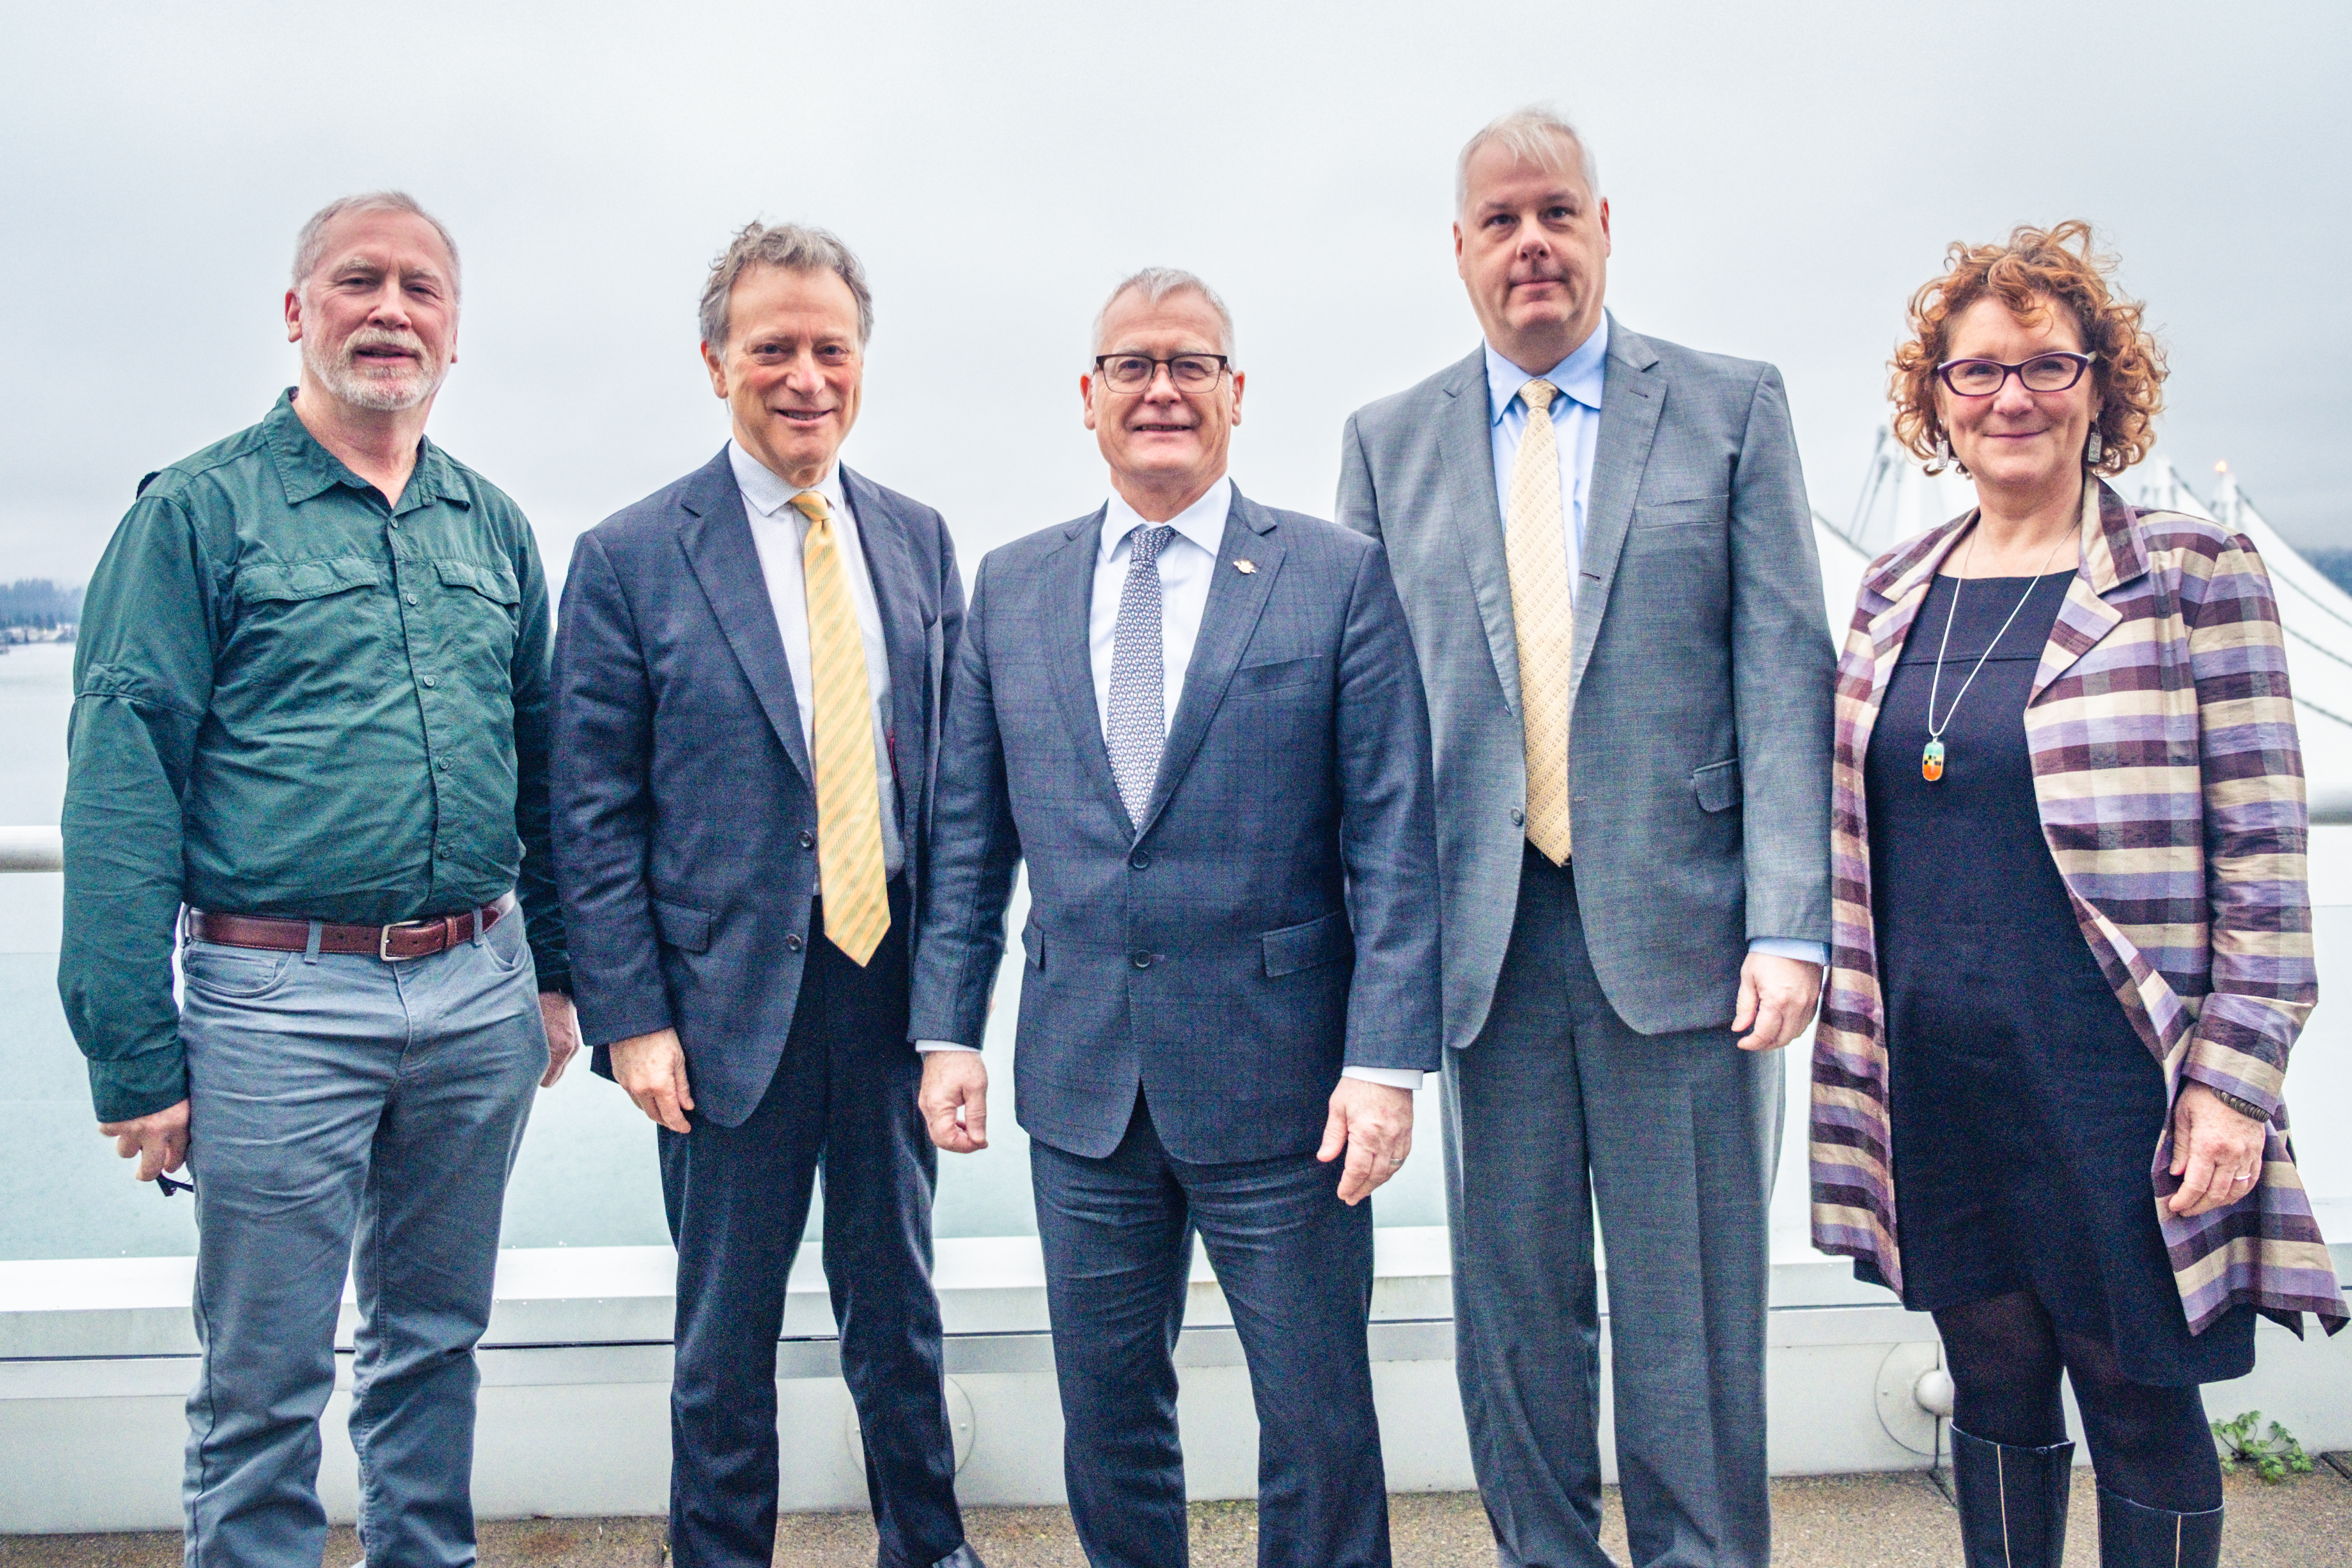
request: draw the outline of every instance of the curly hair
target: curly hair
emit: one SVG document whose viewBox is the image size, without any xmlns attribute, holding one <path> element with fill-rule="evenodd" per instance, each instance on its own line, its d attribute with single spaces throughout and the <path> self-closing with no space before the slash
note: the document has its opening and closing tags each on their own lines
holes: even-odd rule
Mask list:
<svg viewBox="0 0 2352 1568">
<path fill-rule="evenodd" d="M 2161 387 L 2167 372 L 2164 350 L 2143 323 L 2143 306 L 2109 288 L 2116 258 L 2094 250 L 2092 226 L 2083 220 L 2065 220 L 2046 230 L 2021 225 L 2000 244 L 1971 246 L 1956 240 L 1947 251 L 1948 272 L 1919 288 L 1907 305 L 1911 337 L 1898 347 L 1891 363 L 1890 395 L 1895 439 L 1923 461 L 1933 458 L 1945 434 L 1935 405 L 1936 369 L 1947 357 L 1951 321 L 1983 297 L 1996 298 L 2023 322 L 2041 322 L 2053 302 L 2069 310 L 2080 331 L 2084 351 L 2095 356 L 2093 371 L 2098 399 L 2095 424 L 2104 449 L 2093 470 L 2112 477 L 2139 462 L 2154 446 L 2153 421 L 2162 405 Z"/>
</svg>

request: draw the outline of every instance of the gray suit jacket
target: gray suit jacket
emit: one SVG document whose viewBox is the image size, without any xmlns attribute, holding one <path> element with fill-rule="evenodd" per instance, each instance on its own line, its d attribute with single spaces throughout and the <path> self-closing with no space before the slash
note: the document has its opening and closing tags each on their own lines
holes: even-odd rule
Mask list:
<svg viewBox="0 0 2352 1568">
<path fill-rule="evenodd" d="M 1612 1007 L 1636 1031 L 1652 1034 L 1726 1025 L 1750 937 L 1828 941 L 1829 808 L 1833 662 L 1810 516 L 1780 374 L 1770 365 L 1696 353 L 1627 332 L 1612 320 L 1576 597 L 1570 766 L 1576 893 L 1597 975 Z M 1522 854 L 1526 774 L 1517 647 L 1489 428 L 1484 348 L 1412 388 L 1358 410 L 1345 426 L 1337 520 L 1385 542 L 1415 640 L 1430 706 L 1438 792 L 1446 1040 L 1467 1047 L 1485 1024 L 1512 929 Z"/>
<path fill-rule="evenodd" d="M 1031 896 L 1015 1058 L 1016 1111 L 1030 1134 L 1066 1152 L 1099 1159 L 1118 1147 L 1143 1089 L 1160 1139 L 1178 1159 L 1215 1164 L 1289 1155 L 1316 1147 L 1342 1066 L 1434 1069 L 1440 1063 L 1434 835 L 1425 706 L 1403 615 L 1379 546 L 1323 521 L 1256 505 L 1235 491 L 1198 638 L 1141 826 L 1131 826 L 1112 778 L 1091 672 L 1088 616 L 1104 511 L 1031 535 L 989 554 L 976 574 L 941 739 L 929 898 L 916 951 L 911 1036 L 978 1045 L 1004 944 L 1004 915 L 1015 863 L 1026 858 Z"/>
</svg>

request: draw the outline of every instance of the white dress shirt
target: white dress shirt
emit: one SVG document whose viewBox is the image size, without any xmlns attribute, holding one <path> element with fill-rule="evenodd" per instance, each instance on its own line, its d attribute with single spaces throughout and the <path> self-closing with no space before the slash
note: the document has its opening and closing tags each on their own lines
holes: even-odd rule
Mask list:
<svg viewBox="0 0 2352 1568">
<path fill-rule="evenodd" d="M 1156 560 L 1162 586 L 1161 621 L 1166 721 L 1173 723 L 1203 617 L 1233 499 L 1231 479 L 1222 477 L 1197 500 L 1166 523 L 1175 530 Z M 1098 542 L 1089 614 L 1090 662 L 1099 722 L 1108 730 L 1110 689 L 1120 602 L 1132 555 L 1135 531 L 1161 525 L 1144 520 L 1115 489 L 1109 499 Z M 1341 1076 L 1411 1089 L 1418 1088 L 1423 1075 L 1416 1069 L 1346 1068 Z M 921 1052 L 978 1048 L 952 1042 L 922 1039 L 917 1046 Z"/>
<path fill-rule="evenodd" d="M 814 766 L 814 702 L 811 645 L 803 569 L 803 546 L 810 521 L 790 503 L 793 496 L 813 489 L 827 501 L 863 642 L 870 688 L 886 878 L 900 872 L 904 859 L 888 742 L 892 716 L 888 657 L 877 597 L 866 563 L 858 523 L 844 491 L 837 462 L 813 486 L 794 487 L 765 467 L 738 442 L 730 439 L 729 455 L 748 518 L 790 670 L 803 742 Z"/>
<path fill-rule="evenodd" d="M 1490 426 L 1498 517 L 1508 522 L 1510 479 L 1531 411 L 1522 393 L 1528 382 L 1542 378 L 1559 391 L 1550 406 L 1559 465 L 1562 542 L 1572 593 L 1580 599 L 1580 563 L 1589 491 L 1603 398 L 1609 321 L 1605 313 L 1587 342 L 1538 378 L 1486 344 L 1485 354 L 1490 397 Z M 1826 944 L 1796 939 L 1763 937 L 1751 939 L 1748 950 L 1824 965 L 1827 956 Z"/>
</svg>

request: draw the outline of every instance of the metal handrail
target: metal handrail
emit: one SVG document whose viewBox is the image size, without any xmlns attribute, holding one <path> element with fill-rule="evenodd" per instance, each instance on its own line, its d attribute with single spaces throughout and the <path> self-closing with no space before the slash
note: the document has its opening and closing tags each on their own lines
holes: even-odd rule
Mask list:
<svg viewBox="0 0 2352 1568">
<path fill-rule="evenodd" d="M 57 872 L 62 869 L 62 830 L 54 826 L 0 826 L 0 872 Z M 2313 786 L 2309 793 L 2310 822 L 2315 826 L 2352 826 L 2352 784 L 2325 784 Z"/>
<path fill-rule="evenodd" d="M 57 826 L 0 826 L 0 872 L 58 872 L 62 870 L 62 831 Z"/>
</svg>

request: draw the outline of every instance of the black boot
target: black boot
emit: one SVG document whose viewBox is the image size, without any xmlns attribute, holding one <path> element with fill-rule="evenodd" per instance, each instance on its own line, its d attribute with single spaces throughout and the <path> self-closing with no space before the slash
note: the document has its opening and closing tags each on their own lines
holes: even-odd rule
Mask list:
<svg viewBox="0 0 2352 1568">
<path fill-rule="evenodd" d="M 2063 1568 L 2074 1444 L 2070 1441 L 2039 1448 L 2010 1446 L 1980 1440 L 1954 1426 L 1950 1428 L 1953 1475 L 1962 1531 L 1966 1568 Z"/>
<path fill-rule="evenodd" d="M 2222 1531 L 2223 1509 L 2182 1513 L 2139 1505 L 2103 1487 L 2097 1492 L 2101 1568 L 2217 1568 Z"/>
</svg>

